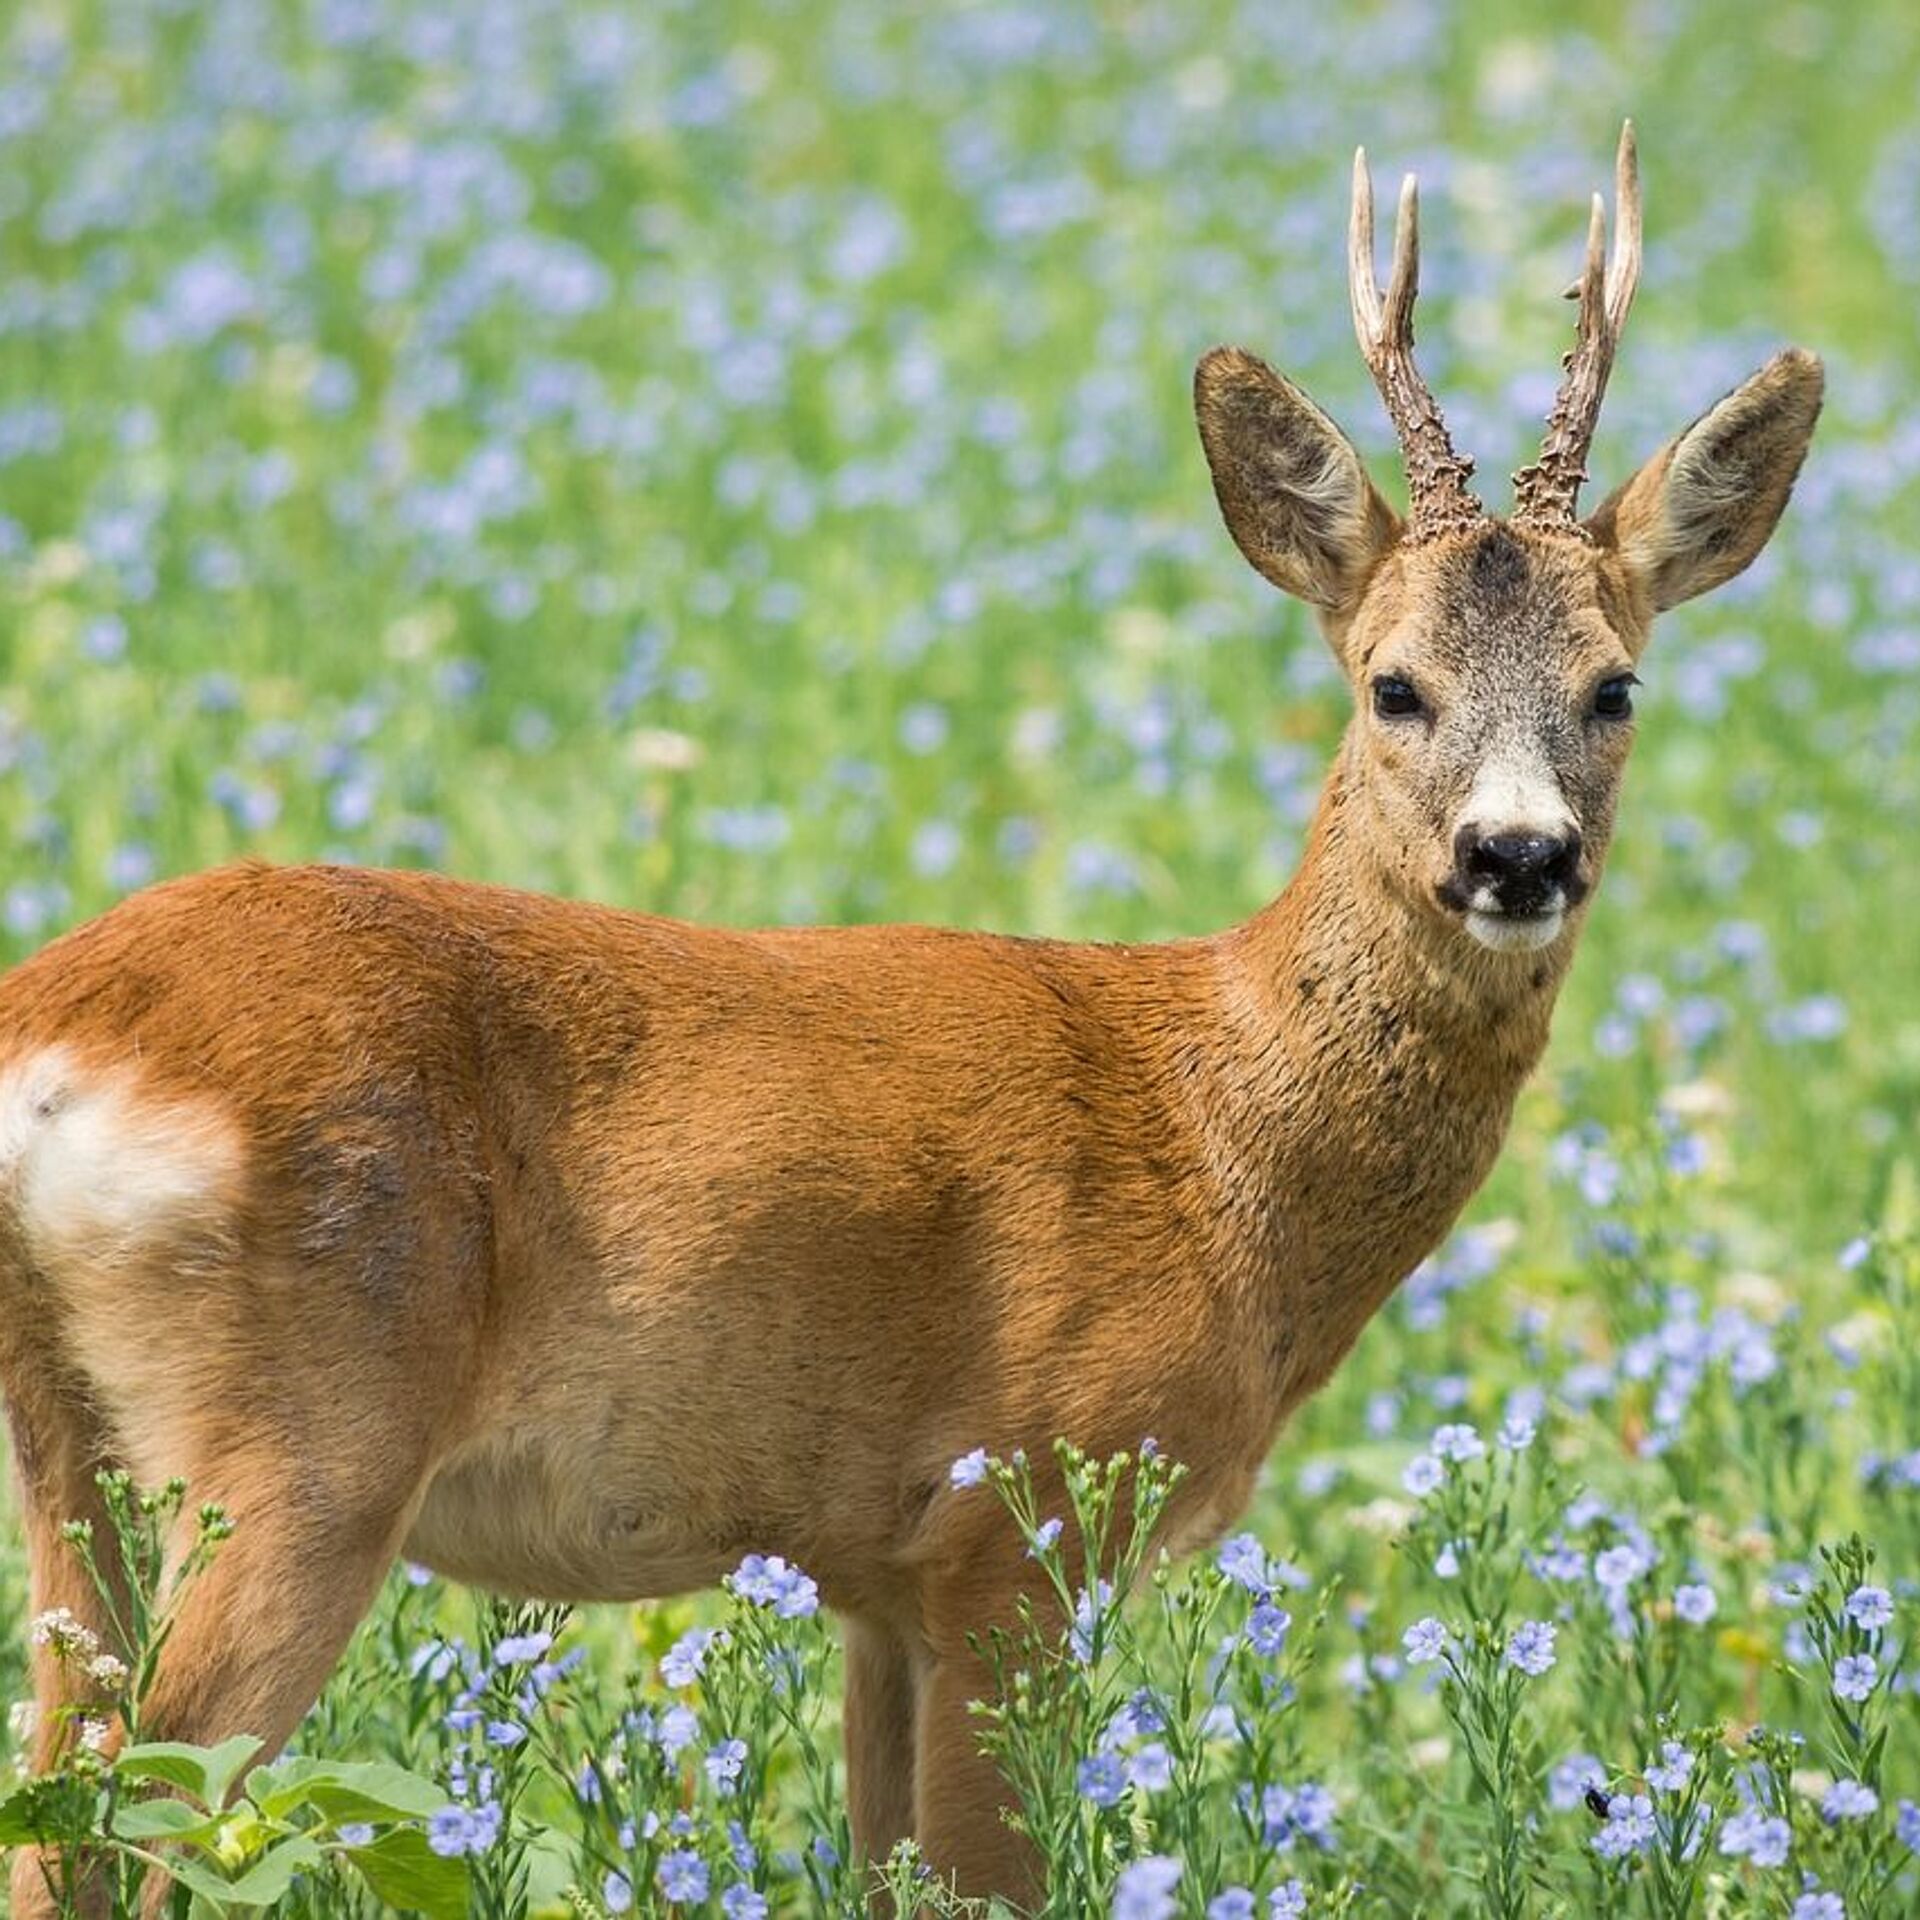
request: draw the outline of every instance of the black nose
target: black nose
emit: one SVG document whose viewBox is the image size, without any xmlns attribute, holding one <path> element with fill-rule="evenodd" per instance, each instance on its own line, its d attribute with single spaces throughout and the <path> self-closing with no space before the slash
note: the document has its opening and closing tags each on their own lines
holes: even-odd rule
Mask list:
<svg viewBox="0 0 1920 1920">
<path fill-rule="evenodd" d="M 1576 831 L 1560 836 L 1539 833 L 1503 832 L 1484 834 L 1472 826 L 1461 829 L 1456 841 L 1456 861 L 1470 883 L 1490 885 L 1508 911 L 1525 912 L 1543 903 L 1552 891 L 1572 888 L 1581 842 Z"/>
</svg>

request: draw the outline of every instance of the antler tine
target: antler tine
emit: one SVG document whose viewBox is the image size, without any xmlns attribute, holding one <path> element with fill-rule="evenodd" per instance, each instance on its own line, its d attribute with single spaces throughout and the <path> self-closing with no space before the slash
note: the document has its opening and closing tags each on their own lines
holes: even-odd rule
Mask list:
<svg viewBox="0 0 1920 1920">
<path fill-rule="evenodd" d="M 1418 541 L 1468 529 L 1484 518 L 1484 511 L 1467 486 L 1473 463 L 1454 449 L 1435 399 L 1414 363 L 1412 313 L 1417 294 L 1419 257 L 1417 183 L 1411 174 L 1404 180 L 1396 216 L 1393 261 L 1384 300 L 1376 277 L 1372 183 L 1363 147 L 1355 155 L 1349 241 L 1350 296 L 1357 340 L 1401 442 L 1408 478 L 1411 510 L 1408 538 Z"/>
<path fill-rule="evenodd" d="M 1622 330 L 1637 290 L 1642 258 L 1642 209 L 1635 130 L 1631 118 L 1624 121 L 1616 158 L 1616 201 L 1618 225 L 1614 259 L 1608 270 L 1606 295 L 1609 321 L 1616 336 Z"/>
<path fill-rule="evenodd" d="M 1576 344 L 1563 359 L 1564 372 L 1537 460 L 1515 475 L 1515 524 L 1577 532 L 1576 508 L 1586 461 L 1618 343 L 1637 288 L 1641 259 L 1641 203 L 1634 124 L 1624 122 L 1616 159 L 1616 232 L 1609 257 L 1604 200 L 1597 192 L 1593 198 L 1583 274 L 1569 294 L 1579 299 Z"/>
<path fill-rule="evenodd" d="M 1389 337 L 1396 346 L 1412 347 L 1412 312 L 1418 289 L 1419 263 L 1418 196 L 1417 177 L 1410 173 L 1404 177 L 1396 214 L 1394 249 L 1385 301 L 1384 323 Z"/>
<path fill-rule="evenodd" d="M 1363 356 L 1371 362 L 1382 324 L 1382 305 L 1374 265 L 1374 216 L 1372 188 L 1365 147 L 1356 148 L 1353 170 L 1352 202 L 1349 230 L 1349 286 L 1354 325 Z"/>
</svg>

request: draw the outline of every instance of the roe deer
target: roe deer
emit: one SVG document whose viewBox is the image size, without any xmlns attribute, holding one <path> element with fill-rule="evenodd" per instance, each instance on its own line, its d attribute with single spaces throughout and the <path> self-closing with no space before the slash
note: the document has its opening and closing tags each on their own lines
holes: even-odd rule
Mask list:
<svg viewBox="0 0 1920 1920">
<path fill-rule="evenodd" d="M 1585 520 L 1575 499 L 1640 258 L 1632 128 L 1621 139 L 1613 254 L 1598 195 L 1564 383 L 1510 519 L 1487 515 L 1412 355 L 1418 206 L 1406 182 L 1385 295 L 1376 286 L 1365 156 L 1355 165 L 1350 289 L 1359 339 L 1404 449 L 1411 509 L 1403 521 L 1329 417 L 1256 357 L 1223 347 L 1198 363 L 1197 422 L 1228 530 L 1261 575 L 1314 607 L 1357 698 L 1297 875 L 1278 900 L 1224 934 L 1142 946 L 1079 945 L 910 927 L 721 931 L 414 873 L 242 864 L 151 888 L 54 943 L 0 984 L 0 1366 L 30 1543 L 34 1607 L 99 1618 L 56 1528 L 98 1509 L 92 1474 L 109 1461 L 227 1507 L 237 1528 L 185 1605 L 143 1723 L 156 1737 L 288 1739 L 399 1552 L 460 1579 L 530 1596 L 620 1601 L 709 1584 L 751 1548 L 803 1564 L 846 1625 L 849 1786 L 858 1842 L 873 1856 L 910 1833 L 965 1892 L 1022 1894 L 1033 1869 L 965 1710 L 987 1683 L 967 1636 L 1005 1617 L 1028 1569 L 993 1501 L 950 1488 L 949 1464 L 978 1445 L 1048 1463 L 1056 1434 L 1103 1453 L 1153 1436 L 1190 1469 L 1168 1529 L 1176 1548 L 1215 1537 L 1239 1511 L 1286 1414 L 1317 1387 L 1486 1176 L 1548 1024 L 1606 849 L 1633 729 L 1630 690 L 1654 614 L 1739 574 L 1776 526 L 1821 406 L 1820 362 L 1786 350 L 1677 437 Z M 39 1657 L 40 1761 L 55 1759 L 61 1673 Z M 14 1866 L 15 1913 L 46 1911 L 36 1862 Z"/>
</svg>

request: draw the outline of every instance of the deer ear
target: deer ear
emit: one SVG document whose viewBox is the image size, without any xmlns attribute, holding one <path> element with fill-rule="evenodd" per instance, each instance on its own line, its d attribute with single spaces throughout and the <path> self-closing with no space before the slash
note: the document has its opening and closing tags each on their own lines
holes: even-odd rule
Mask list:
<svg viewBox="0 0 1920 1920">
<path fill-rule="evenodd" d="M 1274 585 L 1329 614 L 1352 610 L 1377 559 L 1400 538 L 1401 522 L 1374 486 L 1350 441 L 1306 395 L 1256 357 L 1237 348 L 1219 347 L 1202 357 L 1195 372 L 1195 413 L 1219 505 L 1231 536 L 1252 566 Z"/>
<path fill-rule="evenodd" d="M 1793 348 L 1781 353 L 1657 454 L 1593 513 L 1587 527 L 1601 546 L 1615 549 L 1656 613 L 1717 587 L 1744 570 L 1768 542 L 1804 459 L 1821 404 L 1824 378 L 1821 362 L 1811 353 Z"/>
</svg>

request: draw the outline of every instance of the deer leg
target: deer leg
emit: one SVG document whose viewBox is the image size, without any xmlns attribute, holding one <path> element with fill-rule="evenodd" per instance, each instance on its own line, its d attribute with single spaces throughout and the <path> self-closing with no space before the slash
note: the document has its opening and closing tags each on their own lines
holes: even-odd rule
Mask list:
<svg viewBox="0 0 1920 1920">
<path fill-rule="evenodd" d="M 263 1759 L 277 1755 L 314 1699 L 376 1595 L 410 1522 L 418 1488 L 404 1475 L 380 1502 L 343 1508 L 311 1492 L 303 1462 L 229 1459 L 189 1487 L 206 1487 L 215 1501 L 220 1480 L 244 1481 L 245 1496 L 227 1499 L 235 1530 L 185 1589 L 142 1716 L 142 1737 L 200 1743 L 248 1732 L 263 1740 Z M 182 1550 L 197 1521 L 182 1515 Z"/>
<path fill-rule="evenodd" d="M 844 1729 L 851 1823 L 856 1847 L 870 1864 L 883 1864 L 897 1842 L 912 1835 L 914 1820 L 914 1677 L 912 1659 L 906 1643 L 891 1628 L 871 1620 L 848 1616 L 844 1623 L 845 1671 Z"/>
<path fill-rule="evenodd" d="M 931 1659 L 920 1673 L 917 1693 L 914 1789 L 916 1835 L 936 1876 L 953 1882 L 962 1896 L 976 1900 L 995 1896 L 1024 1905 L 1036 1902 L 1042 1893 L 1040 1863 L 1033 1847 L 1003 1817 L 1013 1795 L 994 1761 L 980 1750 L 978 1724 L 969 1704 L 990 1692 L 991 1672 L 971 1650 Z"/>
</svg>

